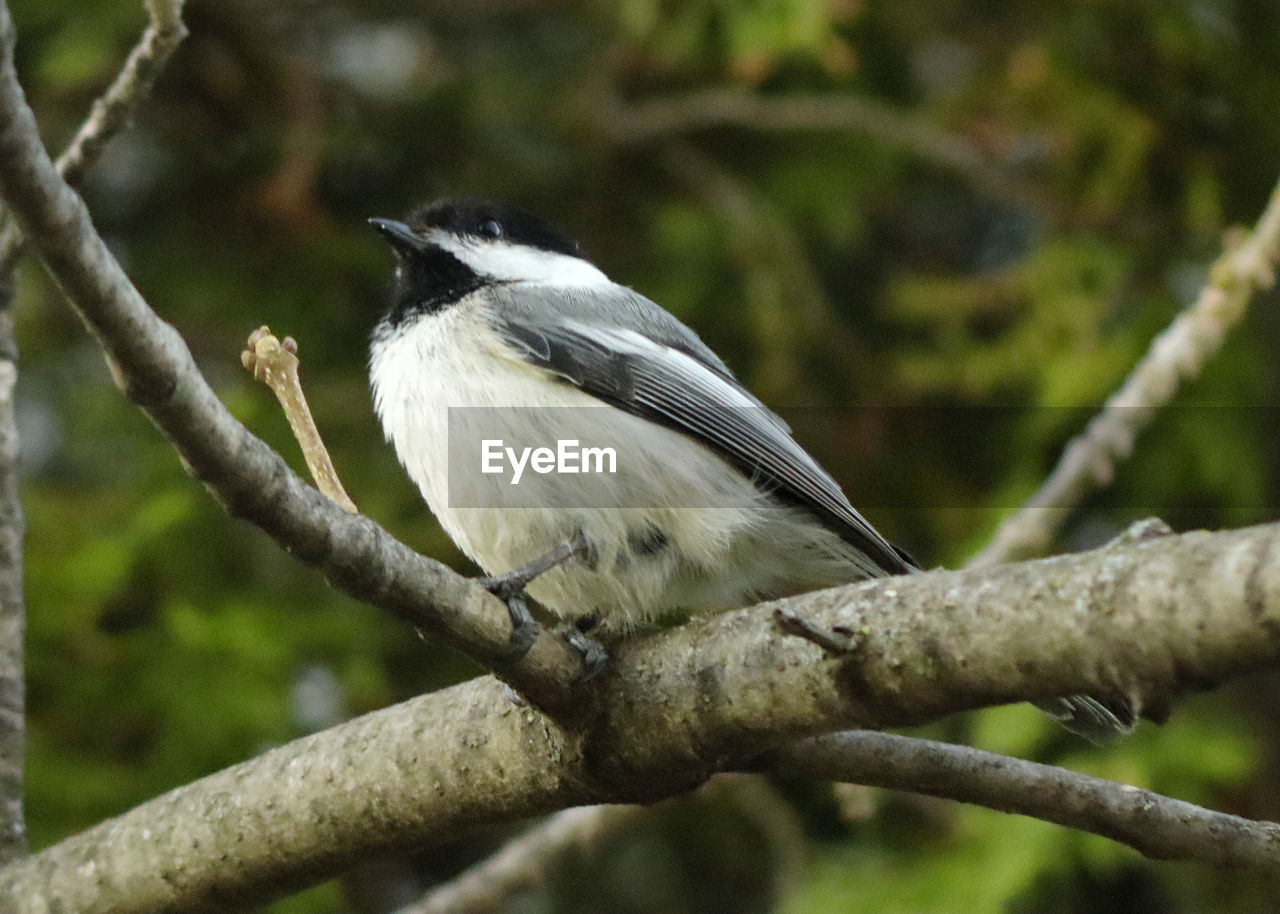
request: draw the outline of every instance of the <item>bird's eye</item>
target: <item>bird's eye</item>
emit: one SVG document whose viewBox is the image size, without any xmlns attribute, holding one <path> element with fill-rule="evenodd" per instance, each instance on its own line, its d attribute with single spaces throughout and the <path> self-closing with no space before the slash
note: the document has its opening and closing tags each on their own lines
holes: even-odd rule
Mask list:
<svg viewBox="0 0 1280 914">
<path fill-rule="evenodd" d="M 502 236 L 503 232 L 502 227 L 498 221 L 494 219 L 486 219 L 480 223 L 478 230 L 478 234 L 483 237 L 492 238 L 498 238 Z"/>
</svg>

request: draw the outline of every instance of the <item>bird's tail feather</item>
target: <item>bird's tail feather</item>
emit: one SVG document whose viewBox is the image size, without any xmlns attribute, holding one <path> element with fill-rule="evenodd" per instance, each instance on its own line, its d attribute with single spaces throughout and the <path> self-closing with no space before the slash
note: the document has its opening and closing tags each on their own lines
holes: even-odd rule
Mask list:
<svg viewBox="0 0 1280 914">
<path fill-rule="evenodd" d="M 1138 711 L 1129 700 L 1121 699 L 1100 699 L 1083 695 L 1073 695 L 1064 697 L 1034 701 L 1034 705 L 1064 727 L 1096 745 L 1103 745 L 1132 732 L 1138 723 Z"/>
</svg>

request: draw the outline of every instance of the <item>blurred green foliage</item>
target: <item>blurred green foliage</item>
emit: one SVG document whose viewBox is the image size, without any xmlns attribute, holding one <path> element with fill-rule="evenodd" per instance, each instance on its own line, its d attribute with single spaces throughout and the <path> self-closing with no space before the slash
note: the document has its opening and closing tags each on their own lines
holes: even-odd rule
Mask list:
<svg viewBox="0 0 1280 914">
<path fill-rule="evenodd" d="M 704 336 L 769 404 L 825 409 L 802 433 L 878 526 L 929 564 L 960 564 L 1051 467 L 1059 449 L 1196 290 L 1227 226 L 1254 219 L 1280 172 L 1280 6 L 1258 0 L 1025 4 L 947 0 L 906 4 L 857 0 L 628 0 L 615 4 L 432 0 L 369 3 L 190 0 L 190 36 L 131 130 L 115 140 L 84 191 L 100 227 L 149 301 L 181 330 L 218 392 L 247 425 L 303 468 L 273 400 L 241 372 L 236 356 L 249 330 L 263 322 L 299 340 L 310 399 L 348 488 L 362 509 L 418 549 L 468 568 L 427 514 L 375 427 L 366 386 L 364 341 L 382 306 L 391 263 L 364 221 L 443 193 L 480 192 L 538 209 L 577 234 L 607 273 L 665 304 Z M 298 734 L 473 674 L 469 662 L 422 643 L 401 625 L 338 595 L 255 530 L 228 518 L 185 473 L 167 444 L 112 386 L 97 350 L 36 265 L 22 271 L 18 303 L 29 598 L 29 825 L 37 847 Z M 993 812 L 867 790 L 852 813 L 824 786 L 775 783 L 780 811 L 745 816 L 743 802 L 699 803 L 610 842 L 522 903 L 521 910 L 714 911 L 1228 911 L 1269 909 L 1279 887 L 1187 864 L 1154 864 L 1104 840 Z M 1263 296 L 1221 354 L 1144 438 L 1114 484 L 1079 509 L 1059 548 L 1095 546 L 1136 518 L 1158 512 L 1178 528 L 1255 523 L 1276 515 L 1277 296 Z M 1081 768 L 1252 817 L 1280 819 L 1274 675 L 1187 702 L 1169 723 L 1107 750 L 1089 750 L 1024 707 L 997 709 L 928 727 L 928 734 Z M 113 75 L 145 21 L 138 0 L 16 0 L 20 69 L 47 142 L 60 149 Z M 908 127 L 927 127 L 933 143 L 906 149 L 898 132 L 696 126 L 622 146 L 601 115 L 603 102 L 657 102 L 715 87 L 780 99 L 813 93 L 890 105 Z M 489 833 L 277 903 L 276 914 L 381 910 L 497 845 Z M 973 152 L 997 178 L 954 165 L 956 149 Z"/>
</svg>

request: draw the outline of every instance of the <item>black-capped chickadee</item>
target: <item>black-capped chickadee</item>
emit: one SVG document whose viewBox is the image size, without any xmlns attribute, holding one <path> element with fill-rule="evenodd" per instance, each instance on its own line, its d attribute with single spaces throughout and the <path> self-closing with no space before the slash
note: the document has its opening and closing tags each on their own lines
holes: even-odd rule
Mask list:
<svg viewBox="0 0 1280 914">
<path fill-rule="evenodd" d="M 514 598 L 522 588 L 561 618 L 617 635 L 645 626 L 673 612 L 724 609 L 872 577 L 917 572 L 911 558 L 888 542 L 854 509 L 835 480 L 796 442 L 786 424 L 749 393 L 695 333 L 654 302 L 612 281 L 587 259 L 578 244 L 529 212 L 478 199 L 447 199 L 419 208 L 405 221 L 370 219 L 398 254 L 392 305 L 372 334 L 371 379 L 377 413 L 401 461 L 447 533 L 490 576 L 523 566 L 527 573 L 487 580 L 517 583 L 502 595 Z M 1132 726 L 1094 700 L 1075 697 L 1052 703 L 1051 714 L 1092 739 Z M 596 456 L 610 452 L 603 489 L 586 485 L 580 461 L 564 466 L 565 444 L 596 443 Z M 536 481 L 538 495 L 531 501 L 522 497 Z M 516 601 L 512 621 L 524 624 Z"/>
</svg>

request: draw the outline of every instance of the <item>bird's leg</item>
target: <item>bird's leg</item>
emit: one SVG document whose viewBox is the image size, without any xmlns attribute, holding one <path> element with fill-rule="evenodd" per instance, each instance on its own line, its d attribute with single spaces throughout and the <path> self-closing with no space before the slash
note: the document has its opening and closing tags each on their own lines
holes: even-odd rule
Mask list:
<svg viewBox="0 0 1280 914">
<path fill-rule="evenodd" d="M 531 614 L 525 601 L 525 588 L 537 577 L 576 556 L 590 555 L 591 548 L 583 532 L 577 529 L 570 537 L 543 555 L 500 576 L 488 576 L 478 579 L 478 583 L 504 602 L 511 617 L 512 631 L 509 641 L 509 660 L 517 660 L 530 649 L 539 631 L 539 626 Z M 584 681 L 598 674 L 605 664 L 608 656 L 601 644 L 587 636 L 581 628 L 571 626 L 557 626 L 555 631 L 582 656 L 583 670 L 577 680 Z"/>
</svg>

